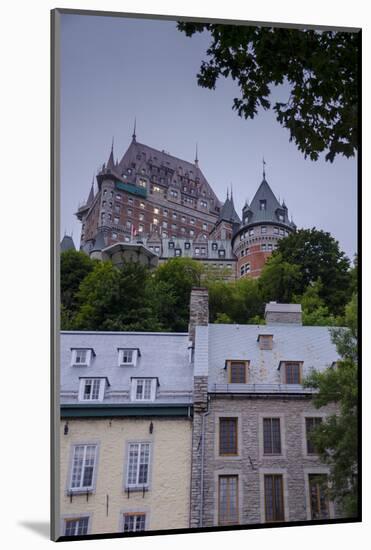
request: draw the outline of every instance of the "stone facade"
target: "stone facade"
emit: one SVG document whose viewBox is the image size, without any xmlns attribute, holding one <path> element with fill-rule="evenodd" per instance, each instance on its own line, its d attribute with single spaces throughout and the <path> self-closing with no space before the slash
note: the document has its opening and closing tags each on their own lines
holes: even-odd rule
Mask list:
<svg viewBox="0 0 371 550">
<path fill-rule="evenodd" d="M 203 479 L 203 504 L 202 525 L 208 527 L 218 525 L 218 475 L 237 475 L 239 491 L 239 525 L 265 523 L 263 475 L 267 473 L 281 473 L 283 478 L 285 521 L 304 521 L 311 519 L 307 479 L 309 473 L 325 473 L 329 471 L 320 461 L 317 456 L 308 456 L 306 452 L 305 417 L 332 414 L 336 411 L 333 407 L 327 407 L 320 410 L 314 408 L 311 399 L 294 397 L 272 399 L 265 396 L 257 397 L 232 397 L 212 396 L 209 405 L 209 414 L 205 418 L 205 451 Z M 238 455 L 234 457 L 220 456 L 218 447 L 219 429 L 219 417 L 234 417 L 238 419 Z M 263 417 L 281 417 L 282 456 L 263 456 L 262 427 Z M 330 518 L 340 517 L 340 511 L 330 503 Z M 197 500 L 192 507 L 192 516 L 199 517 L 199 503 Z M 194 441 L 193 448 L 197 452 Z"/>
<path fill-rule="evenodd" d="M 196 326 L 207 326 L 209 318 L 209 309 L 208 290 L 205 288 L 193 288 L 191 293 L 190 306 L 189 334 L 189 338 L 194 346 L 195 338 L 195 332 Z"/>
</svg>

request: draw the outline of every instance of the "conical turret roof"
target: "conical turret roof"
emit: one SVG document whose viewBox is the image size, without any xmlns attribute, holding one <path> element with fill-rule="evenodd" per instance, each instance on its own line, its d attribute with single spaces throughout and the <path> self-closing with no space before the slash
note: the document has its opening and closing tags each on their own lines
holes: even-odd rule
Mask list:
<svg viewBox="0 0 371 550">
<path fill-rule="evenodd" d="M 219 216 L 218 221 L 223 221 L 221 220 L 227 221 L 233 223 L 241 223 L 241 221 L 235 209 L 233 200 L 233 196 L 232 194 L 230 199 L 228 194 L 227 192 L 227 198 L 221 209 Z"/>
</svg>

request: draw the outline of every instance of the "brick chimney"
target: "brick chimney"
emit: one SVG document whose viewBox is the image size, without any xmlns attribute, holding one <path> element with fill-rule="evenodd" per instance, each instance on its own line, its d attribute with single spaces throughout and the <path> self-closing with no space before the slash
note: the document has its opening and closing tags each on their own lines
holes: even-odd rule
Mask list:
<svg viewBox="0 0 371 550">
<path fill-rule="evenodd" d="M 295 324 L 302 325 L 302 311 L 301 304 L 282 304 L 275 302 L 269 302 L 265 307 L 265 319 L 267 325 L 288 324 Z"/>
<path fill-rule="evenodd" d="M 189 339 L 194 347 L 195 341 L 195 326 L 207 326 L 209 322 L 209 304 L 208 289 L 201 287 L 194 287 L 191 292 L 190 305 L 189 330 Z"/>
</svg>

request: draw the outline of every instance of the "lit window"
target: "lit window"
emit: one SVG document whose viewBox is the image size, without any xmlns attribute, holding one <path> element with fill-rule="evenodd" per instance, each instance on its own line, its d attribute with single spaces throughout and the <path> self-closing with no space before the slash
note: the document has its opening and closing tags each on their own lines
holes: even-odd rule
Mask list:
<svg viewBox="0 0 371 550">
<path fill-rule="evenodd" d="M 148 486 L 149 480 L 150 450 L 150 443 L 130 443 L 128 450 L 127 475 L 126 484 L 127 488 L 140 488 Z"/>
<path fill-rule="evenodd" d="M 191 235 L 189 236 L 194 236 L 194 230 L 190 229 L 189 234 Z"/>
<path fill-rule="evenodd" d="M 155 253 L 158 254 L 160 253 L 160 247 L 159 246 L 155 246 L 154 249 Z"/>
<path fill-rule="evenodd" d="M 132 386 L 131 399 L 134 401 L 154 401 L 156 394 L 156 388 L 157 378 L 133 378 L 132 381 Z"/>
<path fill-rule="evenodd" d="M 72 536 L 85 535 L 88 533 L 89 517 L 88 516 L 84 517 L 69 519 L 64 519 L 64 536 Z"/>
<path fill-rule="evenodd" d="M 165 221 L 164 220 L 162 224 L 163 228 L 167 228 L 168 227 L 168 223 Z"/>
<path fill-rule="evenodd" d="M 202 226 L 203 230 L 207 230 L 207 224 L 205 223 L 204 222 Z"/>
<path fill-rule="evenodd" d="M 123 515 L 123 532 L 139 532 L 145 530 L 145 521 L 146 515 L 143 513 L 128 513 Z"/>
<path fill-rule="evenodd" d="M 103 401 L 104 397 L 106 378 L 81 378 L 80 381 L 79 395 L 78 397 L 79 401 Z"/>
<path fill-rule="evenodd" d="M 261 232 L 262 234 L 266 234 L 267 232 L 267 228 L 266 226 L 262 226 L 261 228 Z"/>
<path fill-rule="evenodd" d="M 159 214 L 159 208 L 155 207 L 154 210 L 154 214 Z"/>
<path fill-rule="evenodd" d="M 140 203 L 140 208 L 144 209 L 145 207 L 145 203 L 141 202 Z"/>
<path fill-rule="evenodd" d="M 92 350 L 90 349 L 72 349 L 71 367 L 72 366 L 89 366 L 91 361 L 92 354 Z"/>
<path fill-rule="evenodd" d="M 144 215 L 145 214 L 141 213 L 139 215 L 139 220 L 142 221 L 144 220 Z"/>
<path fill-rule="evenodd" d="M 158 218 L 153 218 L 153 224 L 156 225 L 158 224 Z"/>
<path fill-rule="evenodd" d="M 175 249 L 175 255 L 176 257 L 180 257 L 182 252 L 180 248 L 176 248 L 178 249 Z"/>
<path fill-rule="evenodd" d="M 253 228 L 249 230 L 249 236 L 253 236 L 254 234 L 254 228 Z"/>
<path fill-rule="evenodd" d="M 200 254 L 200 249 L 201 248 L 197 247 L 195 249 L 195 254 L 196 256 Z"/>
<path fill-rule="evenodd" d="M 138 230 L 140 233 L 144 231 L 144 226 L 143 224 L 139 224 Z"/>
<path fill-rule="evenodd" d="M 74 445 L 73 450 L 72 466 L 71 470 L 70 485 L 70 490 L 78 492 L 92 490 L 94 485 L 94 472 L 96 463 L 97 445 L 84 444 L 82 445 Z"/>
<path fill-rule="evenodd" d="M 117 240 L 118 235 L 116 234 L 118 233 L 113 232 L 112 235 L 112 239 Z"/>
<path fill-rule="evenodd" d="M 119 349 L 118 352 L 118 366 L 136 366 L 138 354 L 138 350 L 136 349 Z"/>
</svg>

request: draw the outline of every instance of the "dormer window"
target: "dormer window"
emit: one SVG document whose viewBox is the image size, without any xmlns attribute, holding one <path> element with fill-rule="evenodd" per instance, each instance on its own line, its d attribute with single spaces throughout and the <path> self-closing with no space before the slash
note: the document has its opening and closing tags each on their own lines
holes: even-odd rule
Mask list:
<svg viewBox="0 0 371 550">
<path fill-rule="evenodd" d="M 81 348 L 79 349 L 72 349 L 71 352 L 72 350 L 71 366 L 89 366 L 91 362 L 91 359 L 93 351 L 92 349 Z"/>
<path fill-rule="evenodd" d="M 224 258 L 225 256 L 225 251 L 224 249 L 220 249 L 218 252 L 218 254 L 220 258 Z"/>
<path fill-rule="evenodd" d="M 273 347 L 273 335 L 271 334 L 260 334 L 257 340 L 259 344 L 259 348 L 262 350 L 271 350 Z"/>
<path fill-rule="evenodd" d="M 185 242 L 184 244 L 184 248 L 187 250 L 191 249 L 190 248 L 190 242 Z"/>
<path fill-rule="evenodd" d="M 157 378 L 132 378 L 131 401 L 154 401 L 156 397 Z"/>
<path fill-rule="evenodd" d="M 299 361 L 281 361 L 279 365 L 279 369 L 281 374 L 281 383 L 288 384 L 302 384 L 302 368 L 303 362 Z"/>
<path fill-rule="evenodd" d="M 175 255 L 176 257 L 180 257 L 182 252 L 180 248 L 176 248 L 175 251 Z"/>
<path fill-rule="evenodd" d="M 228 382 L 231 383 L 243 384 L 247 383 L 248 373 L 249 361 L 242 361 L 226 360 L 226 366 L 228 373 Z"/>
<path fill-rule="evenodd" d="M 260 200 L 260 209 L 261 211 L 265 211 L 266 209 L 266 200 Z"/>
<path fill-rule="evenodd" d="M 103 401 L 106 382 L 108 380 L 105 378 L 80 378 L 80 383 L 78 399 L 80 401 Z"/>
<path fill-rule="evenodd" d="M 168 244 L 168 248 L 170 249 L 174 249 L 174 242 L 170 241 Z"/>
<path fill-rule="evenodd" d="M 122 348 L 123 349 L 118 349 L 118 366 L 128 367 L 132 367 L 136 366 L 137 362 L 138 354 L 140 357 L 140 352 L 138 349 Z"/>
<path fill-rule="evenodd" d="M 212 250 L 215 251 L 219 248 L 218 247 L 217 243 L 212 243 Z"/>
</svg>

